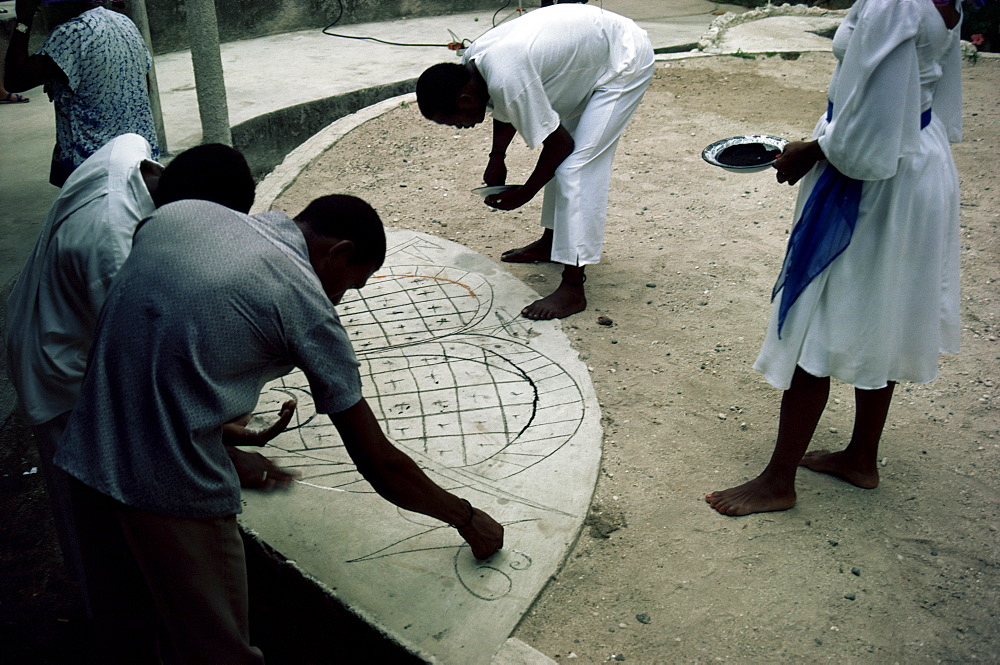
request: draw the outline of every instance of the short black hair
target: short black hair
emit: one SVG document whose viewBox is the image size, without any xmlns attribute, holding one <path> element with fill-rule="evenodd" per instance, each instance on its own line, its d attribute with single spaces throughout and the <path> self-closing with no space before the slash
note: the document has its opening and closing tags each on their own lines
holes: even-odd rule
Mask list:
<svg viewBox="0 0 1000 665">
<path fill-rule="evenodd" d="M 369 265 L 377 269 L 381 267 L 384 261 L 386 252 L 386 237 L 382 221 L 375 210 L 365 200 L 349 195 L 337 194 L 320 197 L 312 201 L 295 219 L 304 224 L 315 234 L 324 237 L 352 241 L 355 246 L 348 259 L 352 265 Z"/>
<path fill-rule="evenodd" d="M 425 118 L 432 119 L 435 114 L 440 113 L 449 115 L 458 111 L 457 99 L 460 91 L 471 79 L 472 75 L 463 64 L 445 62 L 434 65 L 425 70 L 417 80 L 416 91 L 418 106 Z"/>
<path fill-rule="evenodd" d="M 175 201 L 186 199 L 196 199 L 214 202 L 242 213 L 248 213 L 253 205 L 255 194 L 255 183 L 246 159 L 237 149 L 221 144 L 213 143 L 196 146 L 177 155 L 167 166 L 160 177 L 153 198 L 155 205 L 159 207 Z"/>
</svg>

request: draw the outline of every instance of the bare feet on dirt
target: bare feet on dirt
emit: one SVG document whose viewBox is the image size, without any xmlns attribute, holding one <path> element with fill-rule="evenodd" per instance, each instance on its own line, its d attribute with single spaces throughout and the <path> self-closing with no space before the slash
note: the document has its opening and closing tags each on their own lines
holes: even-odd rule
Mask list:
<svg viewBox="0 0 1000 665">
<path fill-rule="evenodd" d="M 852 460 L 849 460 L 843 452 L 831 452 L 823 450 L 806 452 L 799 465 L 816 472 L 832 475 L 863 489 L 875 489 L 879 483 L 879 475 L 875 464 L 868 468 L 864 468 Z"/>
<path fill-rule="evenodd" d="M 580 312 L 586 309 L 587 302 L 585 297 L 583 284 L 569 284 L 564 279 L 553 293 L 527 306 L 521 311 L 521 315 L 531 320 L 548 320 L 567 317 Z"/>
<path fill-rule="evenodd" d="M 720 491 L 713 492 L 705 496 L 706 502 L 719 513 L 730 516 L 740 516 L 754 513 L 787 510 L 794 506 L 796 501 L 796 495 L 793 489 L 789 491 L 780 490 L 770 483 L 757 478 L 739 486 Z"/>
<path fill-rule="evenodd" d="M 526 263 L 547 262 L 551 261 L 551 243 L 542 238 L 523 247 L 509 250 L 504 252 L 501 256 L 501 261 L 511 263 Z"/>
</svg>

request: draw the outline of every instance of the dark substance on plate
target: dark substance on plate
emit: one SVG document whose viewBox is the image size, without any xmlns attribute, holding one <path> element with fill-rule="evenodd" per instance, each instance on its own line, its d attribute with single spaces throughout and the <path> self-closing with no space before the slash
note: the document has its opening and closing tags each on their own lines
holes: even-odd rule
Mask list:
<svg viewBox="0 0 1000 665">
<path fill-rule="evenodd" d="M 780 151 L 773 146 L 769 146 L 762 143 L 751 143 L 734 145 L 726 148 L 719 153 L 716 159 L 719 163 L 727 166 L 742 167 L 760 166 L 774 161 Z"/>
</svg>

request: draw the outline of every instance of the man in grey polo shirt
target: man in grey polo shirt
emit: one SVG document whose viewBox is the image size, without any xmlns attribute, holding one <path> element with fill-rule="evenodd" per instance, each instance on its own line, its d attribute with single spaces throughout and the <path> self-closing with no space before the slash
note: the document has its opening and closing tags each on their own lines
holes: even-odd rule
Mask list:
<svg viewBox="0 0 1000 665">
<path fill-rule="evenodd" d="M 389 442 L 362 395 L 358 361 L 334 308 L 348 289 L 360 289 L 385 259 L 385 237 L 381 222 L 369 204 L 350 196 L 328 196 L 316 200 L 293 220 L 278 211 L 250 217 L 204 201 L 181 201 L 164 206 L 137 230 L 131 254 L 117 275 L 104 305 L 81 394 L 54 461 L 74 478 L 80 502 L 94 519 L 118 523 L 122 538 L 119 548 L 93 542 L 88 573 L 107 590 L 95 619 L 107 661 L 136 662 L 156 654 L 156 623 L 166 627 L 167 650 L 184 662 L 258 663 L 263 656 L 248 640 L 245 560 L 235 516 L 240 510 L 239 480 L 222 444 L 222 425 L 252 411 L 263 384 L 298 366 L 308 377 L 317 412 L 329 415 L 355 465 L 380 495 L 401 507 L 453 524 L 478 558 L 488 558 L 502 546 L 503 528 L 485 513 L 434 484 L 411 459 Z"/>
</svg>

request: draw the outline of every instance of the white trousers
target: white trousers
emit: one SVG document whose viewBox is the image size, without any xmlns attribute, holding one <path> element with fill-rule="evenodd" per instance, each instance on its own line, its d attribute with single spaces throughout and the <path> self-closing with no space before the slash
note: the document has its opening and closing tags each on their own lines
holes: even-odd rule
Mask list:
<svg viewBox="0 0 1000 665">
<path fill-rule="evenodd" d="M 602 251 L 612 164 L 618 142 L 652 80 L 655 64 L 652 46 L 647 46 L 639 56 L 643 63 L 632 75 L 618 79 L 608 86 L 595 90 L 581 115 L 561 122 L 574 139 L 574 152 L 557 168 L 554 178 L 545 186 L 541 225 L 553 231 L 552 261 L 575 266 L 599 263 Z"/>
</svg>

